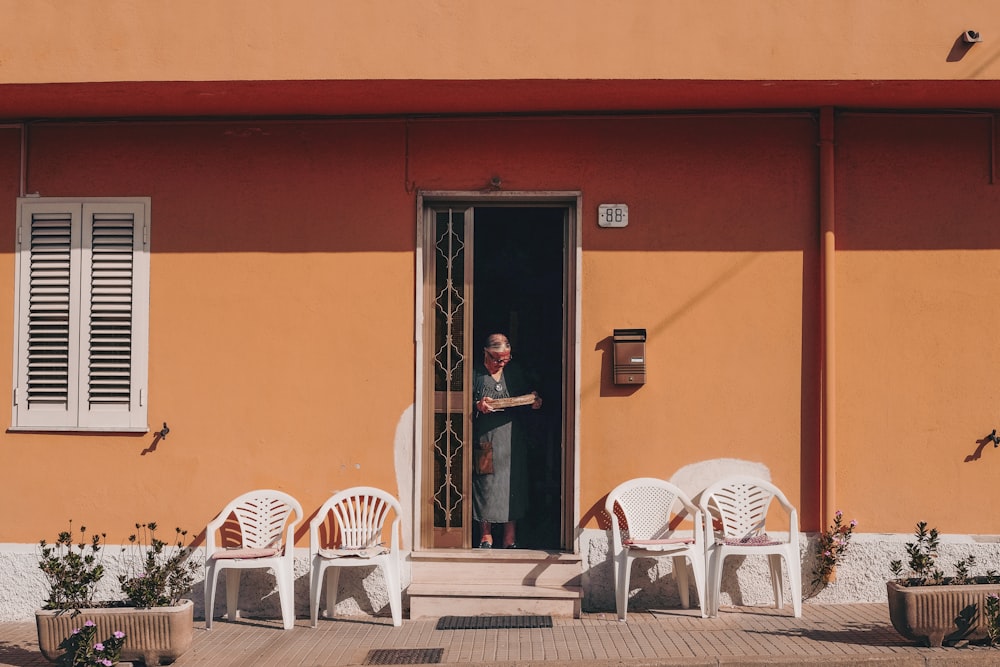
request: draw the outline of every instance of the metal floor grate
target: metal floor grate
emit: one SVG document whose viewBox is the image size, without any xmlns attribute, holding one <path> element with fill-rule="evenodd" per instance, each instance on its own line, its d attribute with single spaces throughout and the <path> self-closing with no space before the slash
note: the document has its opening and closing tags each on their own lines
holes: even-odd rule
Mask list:
<svg viewBox="0 0 1000 667">
<path fill-rule="evenodd" d="M 364 665 L 396 665 L 419 664 L 437 664 L 442 662 L 444 648 L 412 648 L 410 649 L 374 649 L 369 651 L 362 663 Z"/>
<path fill-rule="evenodd" d="M 542 615 L 521 615 L 519 616 L 446 616 L 439 619 L 436 628 L 438 630 L 478 629 L 507 629 L 530 628 L 553 628 L 552 616 Z"/>
</svg>

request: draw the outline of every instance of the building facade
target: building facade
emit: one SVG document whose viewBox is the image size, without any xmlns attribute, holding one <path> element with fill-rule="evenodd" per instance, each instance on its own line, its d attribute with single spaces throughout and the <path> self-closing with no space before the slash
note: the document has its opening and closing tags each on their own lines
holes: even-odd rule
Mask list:
<svg viewBox="0 0 1000 667">
<path fill-rule="evenodd" d="M 727 470 L 751 470 L 771 478 L 798 507 L 803 531 L 816 534 L 838 509 L 859 522 L 853 554 L 821 601 L 874 601 L 917 520 L 946 533 L 945 560 L 973 552 L 994 569 L 1000 523 L 985 511 L 995 493 L 996 374 L 1000 240 L 1000 17 L 989 0 L 943 3 L 890 0 L 813 5 L 777 0 L 747 2 L 452 2 L 448 0 L 266 3 L 43 3 L 12 1 L 0 30 L 0 236 L 1 292 L 0 346 L 7 346 L 10 418 L 0 440 L 4 504 L 15 509 L 0 527 L 7 620 L 27 619 L 44 597 L 34 549 L 73 521 L 122 542 L 137 520 L 182 526 L 196 535 L 228 500 L 252 488 L 278 488 L 297 497 L 309 513 L 336 490 L 360 484 L 386 488 L 402 500 L 407 551 L 471 550 L 468 374 L 487 332 L 508 332 L 517 364 L 535 373 L 546 404 L 535 416 L 530 463 L 531 512 L 518 528 L 525 547 L 579 556 L 584 609 L 612 608 L 605 494 L 623 480 L 644 475 L 678 480 L 693 494 Z M 645 330 L 645 383 L 614 383 L 614 331 Z M 730 600 L 768 599 L 750 564 L 730 574 Z M 651 577 L 647 602 L 673 599 L 669 577 Z M 381 609 L 361 592 L 345 611 Z"/>
</svg>

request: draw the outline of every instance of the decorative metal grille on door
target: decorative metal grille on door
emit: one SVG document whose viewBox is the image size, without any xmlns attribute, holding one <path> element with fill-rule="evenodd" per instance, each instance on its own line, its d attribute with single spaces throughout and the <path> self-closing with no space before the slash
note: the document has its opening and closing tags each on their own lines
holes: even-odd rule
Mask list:
<svg viewBox="0 0 1000 667">
<path fill-rule="evenodd" d="M 433 489 L 434 529 L 460 528 L 463 524 L 463 503 L 465 499 L 464 450 L 466 426 L 464 416 L 464 385 L 466 330 L 466 252 L 464 211 L 439 211 L 435 217 L 435 261 L 433 358 L 434 376 Z"/>
</svg>

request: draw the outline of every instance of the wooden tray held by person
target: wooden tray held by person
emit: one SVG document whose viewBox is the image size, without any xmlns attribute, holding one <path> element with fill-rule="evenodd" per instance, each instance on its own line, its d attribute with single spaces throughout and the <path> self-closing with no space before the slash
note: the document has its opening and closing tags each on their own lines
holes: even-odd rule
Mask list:
<svg viewBox="0 0 1000 667">
<path fill-rule="evenodd" d="M 537 398 L 536 394 L 532 393 L 514 397 L 506 398 L 496 398 L 491 400 L 491 406 L 495 409 L 502 409 L 533 404 Z"/>
</svg>

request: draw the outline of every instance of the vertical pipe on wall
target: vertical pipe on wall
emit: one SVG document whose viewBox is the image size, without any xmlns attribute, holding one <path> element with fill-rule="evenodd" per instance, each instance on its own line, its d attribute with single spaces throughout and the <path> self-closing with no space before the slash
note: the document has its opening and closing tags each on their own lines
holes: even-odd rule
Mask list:
<svg viewBox="0 0 1000 667">
<path fill-rule="evenodd" d="M 835 294 L 835 222 L 834 175 L 835 119 L 832 107 L 823 107 L 820 112 L 820 139 L 819 192 L 822 264 L 822 347 L 821 371 L 822 469 L 821 481 L 822 495 L 820 504 L 821 520 L 836 509 L 836 383 Z"/>
<path fill-rule="evenodd" d="M 26 197 L 27 167 L 27 125 L 21 122 L 20 127 L 20 174 L 19 197 Z"/>
<path fill-rule="evenodd" d="M 997 119 L 999 114 L 995 113 L 991 115 L 991 128 L 990 167 L 990 177 L 989 182 L 991 185 L 996 183 L 998 143 L 997 128 Z"/>
</svg>

